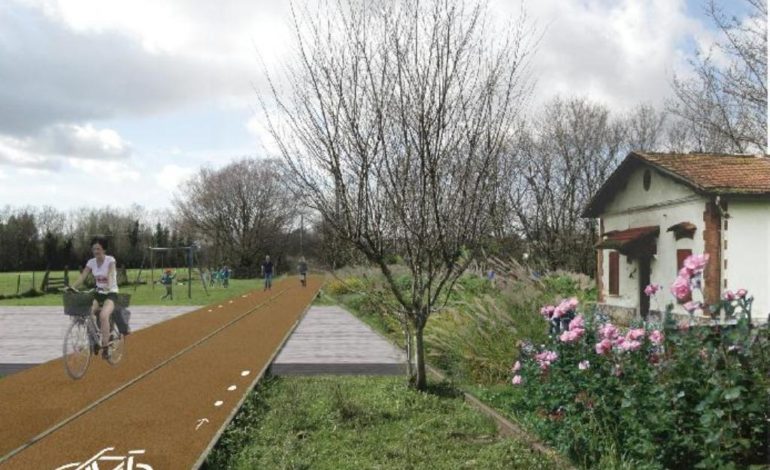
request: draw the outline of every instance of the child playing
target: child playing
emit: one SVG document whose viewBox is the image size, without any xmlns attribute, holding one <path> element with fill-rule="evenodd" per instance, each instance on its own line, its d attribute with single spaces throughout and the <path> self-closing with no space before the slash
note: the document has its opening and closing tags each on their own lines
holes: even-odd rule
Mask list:
<svg viewBox="0 0 770 470">
<path fill-rule="evenodd" d="M 166 290 L 166 294 L 160 299 L 164 301 L 167 297 L 173 300 L 173 285 L 176 274 L 170 269 L 166 269 L 160 280 L 160 283 L 165 286 Z"/>
</svg>

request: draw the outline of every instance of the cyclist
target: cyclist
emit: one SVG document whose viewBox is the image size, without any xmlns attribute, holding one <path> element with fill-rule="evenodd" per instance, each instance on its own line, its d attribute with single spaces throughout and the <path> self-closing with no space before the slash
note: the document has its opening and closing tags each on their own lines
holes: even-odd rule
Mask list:
<svg viewBox="0 0 770 470">
<path fill-rule="evenodd" d="M 107 244 L 106 238 L 100 237 L 94 237 L 91 242 L 92 253 L 94 257 L 89 260 L 78 279 L 70 286 L 75 289 L 84 282 L 89 273 L 94 276 L 97 290 L 91 309 L 93 315 L 101 307 L 99 317 L 100 322 L 102 357 L 106 359 L 109 355 L 110 327 L 110 317 L 117 303 L 118 290 L 115 258 L 106 254 Z"/>
</svg>

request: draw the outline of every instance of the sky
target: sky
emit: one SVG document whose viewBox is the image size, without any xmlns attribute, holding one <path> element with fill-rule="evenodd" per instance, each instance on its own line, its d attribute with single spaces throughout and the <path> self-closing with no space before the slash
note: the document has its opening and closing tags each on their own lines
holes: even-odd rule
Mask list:
<svg viewBox="0 0 770 470">
<path fill-rule="evenodd" d="M 150 209 L 168 208 L 178 185 L 204 165 L 216 168 L 242 157 L 269 157 L 275 150 L 257 111 L 257 94 L 266 92 L 264 70 L 279 66 L 287 55 L 291 42 L 288 2 L 260 0 L 4 0 L 0 2 L 0 206 L 48 205 L 64 210 L 86 206 L 128 207 L 135 203 Z M 716 35 L 703 13 L 702 0 L 522 0 L 529 19 L 544 34 L 530 65 L 536 84 L 532 101 L 533 108 L 558 94 L 585 96 L 622 113 L 640 102 L 661 106 L 669 95 L 672 75 L 687 73 L 687 61 L 698 45 L 708 46 Z M 497 18 L 514 18 L 522 10 L 519 1 L 491 0 L 490 9 Z"/>
</svg>

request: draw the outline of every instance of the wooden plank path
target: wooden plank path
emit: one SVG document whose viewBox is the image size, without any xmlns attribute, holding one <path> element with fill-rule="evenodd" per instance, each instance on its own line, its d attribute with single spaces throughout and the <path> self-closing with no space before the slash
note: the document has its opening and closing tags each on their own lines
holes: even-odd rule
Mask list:
<svg viewBox="0 0 770 470">
<path fill-rule="evenodd" d="M 0 306 L 0 375 L 8 375 L 45 362 L 61 357 L 64 336 L 70 324 L 70 320 L 59 306 L 39 306 L 31 307 L 9 306 Z M 197 306 L 135 306 L 130 308 L 132 313 L 131 320 L 132 331 L 136 331 L 201 308 Z"/>
<path fill-rule="evenodd" d="M 312 306 L 270 367 L 274 375 L 356 374 L 363 375 L 399 375 L 405 372 L 405 354 L 395 347 L 354 316 L 338 306 Z"/>
</svg>

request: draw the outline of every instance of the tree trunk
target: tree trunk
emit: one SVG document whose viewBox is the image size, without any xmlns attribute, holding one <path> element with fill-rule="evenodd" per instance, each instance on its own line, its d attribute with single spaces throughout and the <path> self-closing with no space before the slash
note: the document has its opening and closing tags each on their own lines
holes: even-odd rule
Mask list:
<svg viewBox="0 0 770 470">
<path fill-rule="evenodd" d="M 424 326 L 415 327 L 415 344 L 416 370 L 416 374 L 415 389 L 423 391 L 427 389 L 426 369 L 425 362 L 425 355 L 423 335 Z"/>
</svg>

